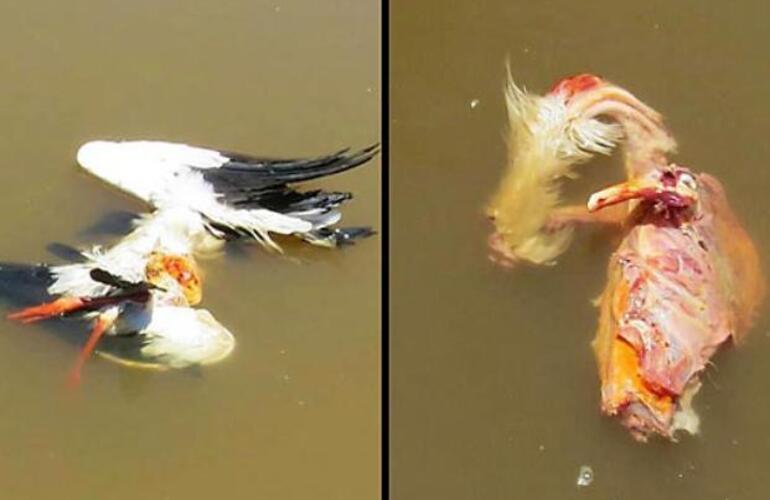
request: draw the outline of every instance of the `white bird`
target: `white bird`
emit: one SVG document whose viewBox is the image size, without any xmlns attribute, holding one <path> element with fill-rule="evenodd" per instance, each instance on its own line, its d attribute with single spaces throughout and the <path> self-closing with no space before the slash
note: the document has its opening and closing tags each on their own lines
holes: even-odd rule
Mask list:
<svg viewBox="0 0 770 500">
<path fill-rule="evenodd" d="M 342 218 L 338 207 L 353 196 L 349 193 L 318 190 L 301 192 L 290 188 L 291 184 L 323 177 L 348 170 L 368 161 L 379 152 L 376 145 L 354 152 L 347 150 L 315 158 L 293 159 L 258 158 L 246 155 L 159 141 L 127 141 L 123 142 L 93 141 L 82 145 L 77 154 L 77 162 L 88 172 L 160 209 L 175 207 L 194 211 L 203 218 L 205 231 L 221 240 L 250 236 L 269 249 L 280 251 L 270 234 L 294 235 L 312 244 L 333 247 L 373 233 L 369 228 L 331 228 Z"/>
<path fill-rule="evenodd" d="M 194 255 L 235 237 L 251 237 L 270 249 L 281 250 L 271 238 L 271 233 L 294 235 L 315 245 L 337 246 L 371 234 L 370 228 L 331 228 L 341 217 L 338 207 L 351 197 L 351 193 L 293 190 L 289 184 L 335 174 L 367 162 L 379 151 L 376 145 L 351 154 L 346 150 L 320 158 L 288 160 L 262 159 L 177 144 L 145 141 L 127 142 L 96 141 L 85 144 L 78 152 L 78 161 L 85 170 L 152 205 L 155 211 L 140 218 L 133 231 L 108 250 L 96 247 L 82 253 L 83 262 L 58 266 L 0 265 L 0 281 L 35 278 L 45 289 L 46 302 L 10 314 L 8 318 L 26 323 L 56 317 L 79 317 L 93 322 L 91 333 L 71 373 L 70 381 L 77 384 L 83 364 L 99 344 L 99 353 L 120 363 L 160 368 L 210 364 L 225 358 L 234 348 L 234 337 L 207 310 L 192 308 L 202 300 L 202 285 Z"/>
<path fill-rule="evenodd" d="M 185 209 L 173 208 L 159 211 L 140 220 L 135 230 L 114 246 L 104 251 L 98 247 L 83 253 L 84 262 L 58 266 L 0 265 L 0 276 L 6 281 L 35 279 L 46 288 L 46 297 L 53 300 L 12 313 L 8 318 L 26 323 L 57 317 L 79 317 L 93 322 L 91 333 L 69 377 L 72 384 L 79 382 L 82 366 L 105 334 L 115 338 L 99 353 L 112 360 L 126 364 L 162 368 L 210 364 L 224 359 L 234 348 L 234 336 L 206 310 L 190 307 L 200 303 L 202 296 L 201 280 L 193 255 L 196 239 L 201 233 L 203 222 L 200 215 Z"/>
</svg>

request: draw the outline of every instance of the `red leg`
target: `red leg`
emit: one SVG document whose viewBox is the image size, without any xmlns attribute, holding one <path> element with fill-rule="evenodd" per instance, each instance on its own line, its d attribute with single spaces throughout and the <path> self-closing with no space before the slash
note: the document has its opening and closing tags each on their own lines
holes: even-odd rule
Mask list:
<svg viewBox="0 0 770 500">
<path fill-rule="evenodd" d="M 81 350 L 74 366 L 70 372 L 68 379 L 68 387 L 75 389 L 80 384 L 82 368 L 94 350 L 99 341 L 105 332 L 114 322 L 114 318 L 106 315 L 100 315 L 97 319 L 86 343 Z"/>
</svg>

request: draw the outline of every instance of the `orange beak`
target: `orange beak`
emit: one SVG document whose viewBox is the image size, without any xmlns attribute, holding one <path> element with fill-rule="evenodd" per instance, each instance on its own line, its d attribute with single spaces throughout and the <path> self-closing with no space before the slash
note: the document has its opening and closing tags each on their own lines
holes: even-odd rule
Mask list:
<svg viewBox="0 0 770 500">
<path fill-rule="evenodd" d="M 591 212 L 632 199 L 642 199 L 658 201 L 662 202 L 665 206 L 673 208 L 682 208 L 690 206 L 697 202 L 698 196 L 695 190 L 681 186 L 668 187 L 661 184 L 659 180 L 647 177 L 635 179 L 606 188 L 591 195 L 587 204 L 587 209 Z"/>
<path fill-rule="evenodd" d="M 642 198 L 651 199 L 656 197 L 661 192 L 660 187 L 648 180 L 639 179 L 625 182 L 612 186 L 592 194 L 589 199 L 587 205 L 589 212 L 594 212 L 603 208 L 633 199 L 638 199 Z"/>
</svg>

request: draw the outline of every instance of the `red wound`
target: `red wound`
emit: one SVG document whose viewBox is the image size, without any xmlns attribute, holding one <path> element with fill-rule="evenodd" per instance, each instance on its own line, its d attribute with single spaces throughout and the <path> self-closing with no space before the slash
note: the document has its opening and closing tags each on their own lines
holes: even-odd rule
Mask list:
<svg viewBox="0 0 770 500">
<path fill-rule="evenodd" d="M 590 74 L 581 74 L 575 76 L 569 77 L 557 82 L 551 90 L 549 94 L 562 94 L 568 99 L 579 93 L 595 88 L 601 85 L 603 81 L 600 77 Z"/>
</svg>

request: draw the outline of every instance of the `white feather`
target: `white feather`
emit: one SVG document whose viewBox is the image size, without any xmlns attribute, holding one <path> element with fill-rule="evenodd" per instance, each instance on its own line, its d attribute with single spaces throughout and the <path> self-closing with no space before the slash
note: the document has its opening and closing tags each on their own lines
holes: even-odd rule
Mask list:
<svg viewBox="0 0 770 500">
<path fill-rule="evenodd" d="M 198 364 L 202 365 L 216 363 L 229 355 L 235 346 L 235 340 L 232 334 L 212 316 L 209 310 L 175 306 L 154 307 L 150 322 L 141 333 L 147 343 L 140 349 L 143 356 L 174 368 L 178 368 Z"/>
<path fill-rule="evenodd" d="M 567 248 L 572 238 L 572 227 L 567 227 L 545 231 L 544 227 L 550 214 L 561 202 L 560 183 L 562 179 L 576 177 L 575 165 L 589 159 L 595 154 L 609 154 L 622 137 L 622 128 L 616 124 L 607 124 L 593 118 L 585 118 L 571 112 L 563 96 L 559 93 L 540 96 L 529 94 L 515 85 L 509 73 L 505 93 L 509 120 L 508 165 L 503 178 L 487 209 L 487 213 L 495 221 L 497 238 L 504 246 L 509 258 L 540 264 L 551 263 Z"/>
<path fill-rule="evenodd" d="M 55 280 L 48 290 L 51 295 L 69 295 L 81 297 L 90 297 L 102 295 L 108 291 L 109 287 L 91 279 L 89 273 L 95 268 L 100 268 L 129 281 L 138 282 L 144 280 L 146 267 L 149 256 L 152 252 L 181 255 L 191 255 L 197 247 L 204 245 L 198 241 L 206 236 L 203 220 L 197 212 L 178 208 L 171 208 L 158 211 L 139 220 L 134 230 L 117 244 L 106 251 L 99 246 L 84 252 L 87 262 L 53 267 L 52 270 Z"/>
<path fill-rule="evenodd" d="M 301 217 L 283 214 L 266 209 L 245 209 L 232 207 L 222 202 L 211 185 L 204 178 L 202 173 L 191 168 L 217 168 L 228 162 L 228 158 L 213 150 L 157 141 L 129 141 L 123 142 L 93 141 L 83 145 L 77 154 L 78 163 L 88 172 L 160 209 L 180 208 L 198 212 L 210 221 L 229 228 L 246 230 L 268 247 L 280 250 L 270 237 L 270 233 L 289 235 L 306 233 L 316 228 L 327 226 L 326 220 L 339 220 L 337 216 L 323 219 L 323 226 L 318 225 Z M 198 230 L 205 232 L 205 224 Z"/>
</svg>

